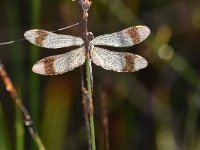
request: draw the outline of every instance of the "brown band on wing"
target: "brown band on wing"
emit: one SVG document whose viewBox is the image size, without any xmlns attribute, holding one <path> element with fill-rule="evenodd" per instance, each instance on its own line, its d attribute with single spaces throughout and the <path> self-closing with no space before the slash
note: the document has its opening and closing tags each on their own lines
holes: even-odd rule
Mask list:
<svg viewBox="0 0 200 150">
<path fill-rule="evenodd" d="M 53 66 L 55 59 L 52 57 L 47 57 L 49 58 L 45 58 L 41 61 L 43 61 L 45 74 L 55 74 L 54 64 Z"/>
<path fill-rule="evenodd" d="M 124 67 L 122 71 L 125 72 L 132 72 L 134 70 L 134 66 L 135 64 L 134 59 L 137 57 L 135 55 L 127 53 L 125 56 L 125 63 Z"/>
<path fill-rule="evenodd" d="M 48 34 L 48 33 L 44 31 L 38 30 L 37 32 L 36 30 L 37 36 L 35 39 L 35 41 L 36 45 L 41 46 L 43 46 L 43 42 L 46 38 Z"/>
<path fill-rule="evenodd" d="M 134 44 L 137 44 L 141 42 L 140 35 L 138 31 L 138 28 L 136 27 L 132 27 L 128 28 L 126 33 L 130 36 L 133 41 Z"/>
</svg>

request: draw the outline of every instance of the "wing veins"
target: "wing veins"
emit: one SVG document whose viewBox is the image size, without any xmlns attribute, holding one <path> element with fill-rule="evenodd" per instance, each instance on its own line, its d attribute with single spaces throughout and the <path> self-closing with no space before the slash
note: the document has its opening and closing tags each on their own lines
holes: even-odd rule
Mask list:
<svg viewBox="0 0 200 150">
<path fill-rule="evenodd" d="M 111 53 L 106 53 L 106 51 L 102 51 L 101 52 L 105 54 L 103 55 L 109 55 L 109 57 L 110 57 L 114 60 L 115 60 L 120 64 L 123 66 L 123 64 L 120 60 L 116 59 L 117 58 L 113 56 L 117 56 L 114 54 L 117 52 L 108 51 Z M 111 62 L 109 60 L 105 61 L 110 65 L 112 66 Z M 113 54 L 113 55 L 112 56 L 112 54 Z M 102 57 L 101 58 L 102 60 Z"/>
<path fill-rule="evenodd" d="M 78 67 L 84 63 L 85 61 L 85 51 L 82 46 L 81 48 L 76 49 L 69 52 L 64 53 L 64 54 L 55 55 L 47 57 L 44 58 L 40 60 L 35 64 L 34 63 L 33 69 L 32 67 L 33 72 L 44 75 L 52 75 L 61 74 L 72 70 Z"/>
<path fill-rule="evenodd" d="M 58 34 L 51 32 L 43 30 L 37 29 L 32 29 L 34 30 L 29 30 L 24 33 L 24 37 L 31 43 L 38 46 L 42 47 L 55 49 L 64 47 L 77 46 L 81 46 L 83 44 L 83 40 L 79 37 L 73 36 L 72 35 Z"/>
<path fill-rule="evenodd" d="M 97 65 L 102 67 L 107 70 L 111 70 L 119 72 L 132 72 L 137 71 L 144 68 L 148 65 L 147 61 L 142 57 L 138 55 L 133 54 L 124 52 L 115 52 L 101 48 L 97 47 L 93 47 L 91 55 L 93 63 Z"/>
</svg>

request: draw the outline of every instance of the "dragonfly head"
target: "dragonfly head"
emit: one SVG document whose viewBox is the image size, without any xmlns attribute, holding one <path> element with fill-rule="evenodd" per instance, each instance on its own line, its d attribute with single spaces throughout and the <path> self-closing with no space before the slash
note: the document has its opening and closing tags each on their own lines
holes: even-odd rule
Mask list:
<svg viewBox="0 0 200 150">
<path fill-rule="evenodd" d="M 89 42 L 93 40 L 94 38 L 93 33 L 92 32 L 88 32 L 87 34 L 87 38 L 89 41 Z"/>
</svg>

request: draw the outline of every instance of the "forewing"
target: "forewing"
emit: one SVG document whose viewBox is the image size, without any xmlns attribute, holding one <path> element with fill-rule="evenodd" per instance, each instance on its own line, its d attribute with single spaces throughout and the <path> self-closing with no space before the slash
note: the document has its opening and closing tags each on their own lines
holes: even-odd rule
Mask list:
<svg viewBox="0 0 200 150">
<path fill-rule="evenodd" d="M 37 45 L 38 46 L 48 48 L 55 49 L 64 47 L 75 46 L 79 46 L 83 44 L 83 40 L 79 37 L 71 36 L 70 35 L 56 34 L 48 31 L 36 29 L 34 29 L 32 30 L 26 31 L 24 34 L 24 36 L 27 40 L 33 44 Z"/>
<path fill-rule="evenodd" d="M 146 60 L 140 56 L 129 53 L 121 52 L 114 52 L 104 49 L 98 47 L 94 47 L 91 52 L 91 55 L 93 63 L 97 65 L 102 67 L 107 70 L 110 70 L 118 72 L 132 72 L 137 71 L 146 67 L 147 67 L 148 64 Z"/>
<path fill-rule="evenodd" d="M 42 59 L 35 64 L 34 65 L 32 69 L 35 73 L 43 75 L 53 75 L 62 74 L 69 71 L 73 70 L 73 69 L 78 67 L 85 63 L 85 51 L 83 47 L 80 48 L 63 54 L 46 57 L 47 58 Z"/>
<path fill-rule="evenodd" d="M 121 31 L 112 33 L 110 34 L 106 34 L 98 36 L 91 41 L 92 44 L 95 45 L 101 45 L 117 47 L 127 47 L 132 46 L 141 42 L 147 38 L 148 37 L 150 33 L 150 29 L 148 27 L 144 26 L 133 26 L 135 27 L 130 27 Z"/>
</svg>

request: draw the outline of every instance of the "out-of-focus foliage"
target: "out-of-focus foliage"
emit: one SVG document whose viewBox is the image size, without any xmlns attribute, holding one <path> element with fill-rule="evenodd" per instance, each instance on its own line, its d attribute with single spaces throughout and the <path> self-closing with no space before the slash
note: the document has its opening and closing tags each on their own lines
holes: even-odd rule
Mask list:
<svg viewBox="0 0 200 150">
<path fill-rule="evenodd" d="M 96 137 L 98 149 L 103 149 L 104 145 L 104 141 L 103 130 L 101 122 L 101 108 L 102 94 L 106 94 L 106 99 L 108 103 L 108 108 L 110 144 L 111 149 L 122 150 L 130 150 L 134 149 L 141 150 L 174 150 L 178 149 L 185 150 L 200 150 L 200 144 L 199 111 L 200 107 L 200 13 L 200 2 L 195 0 L 177 0 L 173 1 L 165 0 L 161 1 L 135 0 L 94 0 L 91 8 L 89 12 L 89 29 L 96 36 L 101 34 L 110 33 L 132 26 L 140 24 L 148 26 L 151 30 L 151 34 L 147 40 L 136 46 L 128 48 L 108 48 L 114 51 L 125 51 L 139 54 L 148 60 L 149 64 L 147 68 L 134 73 L 118 73 L 104 70 L 93 65 L 94 81 L 94 93 Z M 31 53 L 31 44 L 26 41 L 0 47 L 0 59 L 4 64 L 23 100 L 28 109 L 32 112 L 36 111 L 38 115 L 34 117 L 34 122 L 44 143 L 48 150 L 81 149 L 87 149 L 86 135 L 81 100 L 80 71 L 79 69 L 57 76 L 40 76 L 31 72 L 33 53 Z M 55 1 L 43 0 L 40 5 L 36 5 L 35 9 L 39 11 L 39 19 L 38 23 L 34 23 L 33 7 L 34 1 L 20 0 L 0 0 L 0 42 L 23 38 L 23 33 L 27 30 L 33 28 L 40 28 L 48 30 L 54 30 L 81 21 L 81 10 L 80 6 L 70 0 L 59 0 Z M 25 128 L 24 141 L 15 138 L 19 132 L 16 126 L 17 120 L 14 103 L 10 99 L 2 82 L 0 82 L 0 150 L 7 150 L 16 148 L 20 144 L 24 142 L 24 149 L 34 149 L 31 143 L 32 139 Z M 48 50 L 43 48 L 39 48 L 39 58 L 55 54 L 59 54 L 74 49 L 72 48 L 53 50 Z M 77 36 L 82 36 L 83 28 L 82 25 L 60 32 L 64 34 L 71 34 Z M 31 105 L 36 94 L 40 97 L 34 100 L 38 102 L 33 108 Z M 38 78 L 39 86 L 35 86 L 34 78 Z"/>
</svg>

